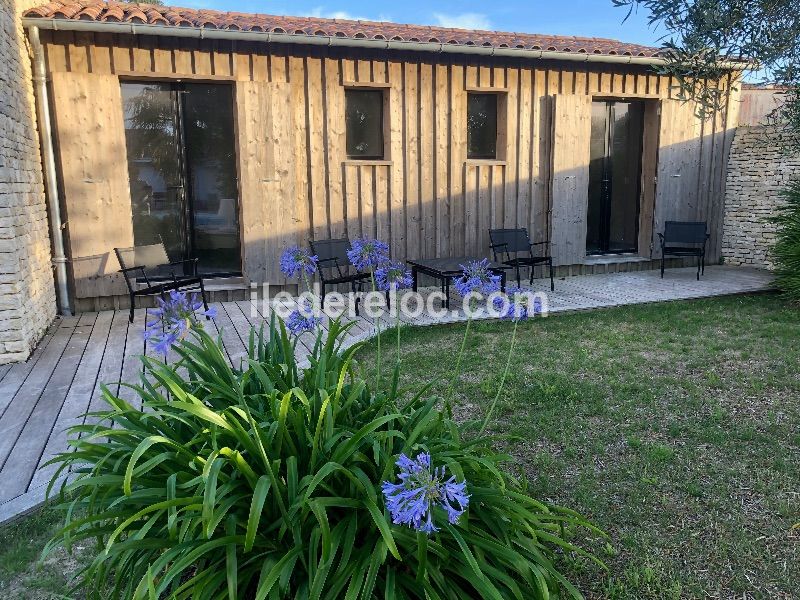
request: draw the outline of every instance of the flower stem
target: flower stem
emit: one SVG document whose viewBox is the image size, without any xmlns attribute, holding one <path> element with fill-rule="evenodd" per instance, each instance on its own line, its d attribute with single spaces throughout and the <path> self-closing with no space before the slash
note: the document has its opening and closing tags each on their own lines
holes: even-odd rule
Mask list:
<svg viewBox="0 0 800 600">
<path fill-rule="evenodd" d="M 470 311 L 461 344 L 454 371 L 445 395 L 445 406 L 448 413 L 448 417 L 452 417 L 451 397 L 456 380 L 460 374 L 460 367 L 466 343 L 472 320 Z"/>
<path fill-rule="evenodd" d="M 381 339 L 380 316 L 376 317 L 377 339 L 377 349 L 376 372 L 376 392 L 380 390 L 381 374 Z M 370 267 L 370 274 L 373 292 L 377 291 L 377 287 L 375 278 L 374 269 Z"/>
<path fill-rule="evenodd" d="M 514 346 L 519 320 L 515 320 L 514 326 L 507 359 L 504 371 L 495 397 L 483 421 L 479 431 L 479 435 L 483 434 L 487 426 L 495 408 L 499 398 L 509 371 L 511 359 L 512 358 Z"/>
</svg>

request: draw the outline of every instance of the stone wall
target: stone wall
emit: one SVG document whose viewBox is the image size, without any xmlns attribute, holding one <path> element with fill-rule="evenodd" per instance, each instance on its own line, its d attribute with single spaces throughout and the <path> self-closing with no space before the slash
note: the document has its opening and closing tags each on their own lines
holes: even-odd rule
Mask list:
<svg viewBox="0 0 800 600">
<path fill-rule="evenodd" d="M 722 255 L 726 264 L 773 268 L 769 251 L 775 240 L 775 226 L 765 221 L 782 202 L 780 194 L 790 179 L 800 177 L 800 156 L 787 154 L 769 140 L 767 127 L 762 126 L 742 126 L 737 129 L 732 145 L 727 174 L 722 247 Z"/>
<path fill-rule="evenodd" d="M 0 364 L 26 359 L 56 314 L 56 302 L 51 261 L 49 230 L 42 175 L 29 54 L 20 16 L 22 11 L 41 2 L 28 0 L 0 0 Z"/>
</svg>

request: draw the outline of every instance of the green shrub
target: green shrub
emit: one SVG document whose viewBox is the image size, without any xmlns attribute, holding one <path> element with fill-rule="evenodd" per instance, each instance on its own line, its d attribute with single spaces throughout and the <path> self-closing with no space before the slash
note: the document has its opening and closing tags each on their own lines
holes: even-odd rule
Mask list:
<svg viewBox="0 0 800 600">
<path fill-rule="evenodd" d="M 800 302 L 800 180 L 794 180 L 783 193 L 785 204 L 778 210 L 778 214 L 770 219 L 778 226 L 776 242 L 772 251 L 776 267 L 776 284 L 792 302 Z"/>
<path fill-rule="evenodd" d="M 76 584 L 89 598 L 266 599 L 291 598 L 425 598 L 436 599 L 581 597 L 552 564 L 559 553 L 576 553 L 594 558 L 568 541 L 582 528 L 601 533 L 573 511 L 540 503 L 527 495 L 521 483 L 500 469 L 507 457 L 491 451 L 488 438 L 463 440 L 455 424 L 436 408 L 437 399 L 397 392 L 395 383 L 387 392 L 373 392 L 351 367 L 355 347 L 342 351 L 338 343 L 345 328 L 334 321 L 325 340 L 319 334 L 309 369 L 300 370 L 293 357 L 293 345 L 283 325 L 271 326 L 267 342 L 262 334 L 251 332 L 249 360 L 242 370 L 230 368 L 217 341 L 199 329 L 175 347 L 181 359 L 171 366 L 144 357 L 145 373 L 134 388 L 143 401 L 144 412 L 103 390 L 110 409 L 97 414 L 102 424 L 73 427 L 69 438 L 74 449 L 55 460 L 76 475 L 62 490 L 61 503 L 67 514 L 65 527 L 49 545 L 97 542 L 96 555 Z M 388 520 L 380 485 L 395 476 L 397 455 L 425 450 L 469 486 L 470 506 L 457 525 L 446 524 L 431 537 Z"/>
</svg>

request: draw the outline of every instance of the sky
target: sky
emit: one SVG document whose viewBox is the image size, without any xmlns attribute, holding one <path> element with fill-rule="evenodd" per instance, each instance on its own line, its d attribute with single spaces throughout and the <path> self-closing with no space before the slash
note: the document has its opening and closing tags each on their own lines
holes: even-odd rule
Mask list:
<svg viewBox="0 0 800 600">
<path fill-rule="evenodd" d="M 615 7 L 611 0 L 507 0 L 493 2 L 472 0 L 403 0 L 399 2 L 388 2 L 356 0 L 168 0 L 164 3 L 188 7 L 300 16 L 379 20 L 428 25 L 547 34 L 612 38 L 627 42 L 658 46 L 664 30 L 654 30 L 648 23 L 648 14 L 641 10 L 623 23 L 628 9 Z"/>
</svg>

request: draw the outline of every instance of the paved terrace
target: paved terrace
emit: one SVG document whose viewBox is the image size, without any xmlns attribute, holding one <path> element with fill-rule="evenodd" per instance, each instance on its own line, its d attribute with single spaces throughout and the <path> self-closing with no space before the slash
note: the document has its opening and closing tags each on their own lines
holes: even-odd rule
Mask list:
<svg viewBox="0 0 800 600">
<path fill-rule="evenodd" d="M 119 385 L 119 381 L 136 382 L 141 368 L 138 356 L 146 351 L 142 335 L 146 319 L 145 309 L 137 310 L 134 323 L 128 324 L 128 310 L 89 313 L 57 319 L 30 359 L 24 363 L 0 366 L 0 523 L 21 514 L 42 503 L 54 467 L 39 467 L 55 454 L 67 449 L 65 428 L 82 420 L 81 415 L 87 411 L 100 409 L 99 386 L 103 382 L 125 399 L 136 401 L 130 390 Z M 700 281 L 696 281 L 694 268 L 670 269 L 662 281 L 657 271 L 647 271 L 570 277 L 556 281 L 556 292 L 549 293 L 549 280 L 534 279 L 533 290 L 548 292 L 550 314 L 615 306 L 756 292 L 770 289 L 772 277 L 764 271 L 735 267 L 709 266 Z M 221 333 L 225 350 L 234 365 L 245 356 L 251 324 L 257 327 L 264 321 L 264 314 L 251 315 L 250 301 L 217 303 L 218 318 L 206 326 Z M 368 338 L 375 333 L 375 323 L 362 316 L 349 331 L 349 344 Z M 426 325 L 464 320 L 464 315 L 450 313 L 444 320 L 424 314 L 414 320 L 404 319 L 409 325 Z M 299 358 L 304 360 L 313 336 L 305 333 L 297 347 Z"/>
</svg>

